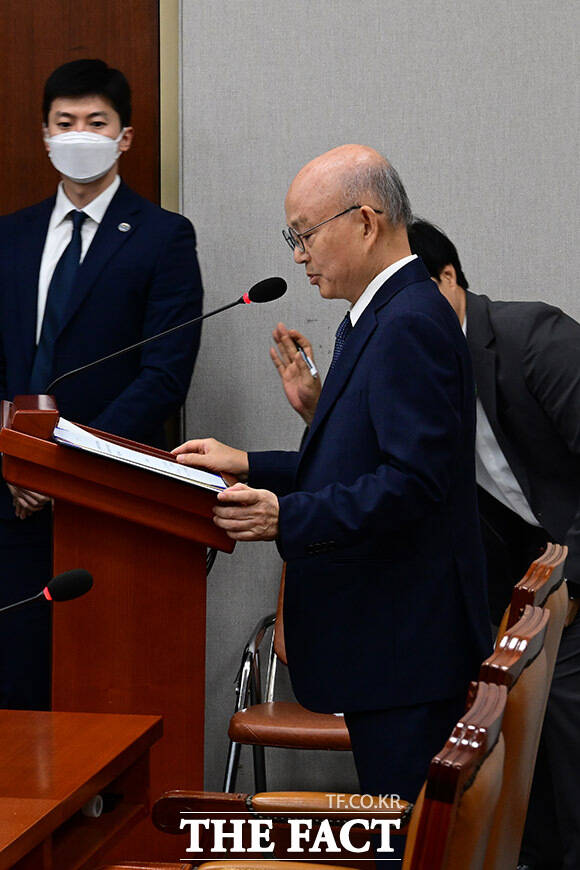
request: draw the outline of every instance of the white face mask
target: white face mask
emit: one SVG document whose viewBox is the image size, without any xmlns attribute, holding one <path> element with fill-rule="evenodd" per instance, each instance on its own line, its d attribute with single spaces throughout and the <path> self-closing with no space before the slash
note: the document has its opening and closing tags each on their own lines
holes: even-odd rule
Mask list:
<svg viewBox="0 0 580 870">
<path fill-rule="evenodd" d="M 49 146 L 49 158 L 57 170 L 66 177 L 77 183 L 87 183 L 97 180 L 106 174 L 116 161 L 120 153 L 118 145 L 124 133 L 124 128 L 116 139 L 97 133 L 72 131 L 45 138 Z"/>
</svg>

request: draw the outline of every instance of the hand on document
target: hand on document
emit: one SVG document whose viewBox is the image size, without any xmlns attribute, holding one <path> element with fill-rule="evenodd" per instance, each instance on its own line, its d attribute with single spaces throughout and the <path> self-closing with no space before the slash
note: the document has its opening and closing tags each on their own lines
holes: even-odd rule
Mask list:
<svg viewBox="0 0 580 870">
<path fill-rule="evenodd" d="M 245 541 L 272 541 L 277 537 L 279 529 L 279 504 L 276 495 L 268 490 L 254 489 L 243 484 L 239 483 L 218 494 L 218 504 L 214 509 L 214 522 L 225 531 L 228 536 L 234 540 Z"/>
<path fill-rule="evenodd" d="M 229 473 L 241 480 L 247 479 L 249 468 L 247 452 L 227 446 L 213 438 L 203 438 L 190 440 L 179 446 L 172 451 L 180 464 L 206 469 L 218 473 Z"/>
<path fill-rule="evenodd" d="M 218 494 L 218 503 L 214 508 L 214 522 L 227 533 L 231 539 L 243 541 L 274 540 L 278 533 L 279 506 L 277 497 L 270 491 L 251 488 L 239 482 Z M 234 475 L 240 479 L 247 479 L 249 469 L 248 456 L 246 452 L 228 446 L 212 438 L 190 440 L 172 451 L 180 463 L 209 470 L 223 474 L 228 473 Z"/>
</svg>

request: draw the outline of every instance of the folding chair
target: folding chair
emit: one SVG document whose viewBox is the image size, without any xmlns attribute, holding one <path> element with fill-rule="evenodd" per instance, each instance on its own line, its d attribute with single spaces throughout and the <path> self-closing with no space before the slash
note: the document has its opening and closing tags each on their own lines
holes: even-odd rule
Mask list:
<svg viewBox="0 0 580 870">
<path fill-rule="evenodd" d="M 257 791 L 266 791 L 265 746 L 292 749 L 317 749 L 346 751 L 351 749 L 349 734 L 342 716 L 316 713 L 308 710 L 297 702 L 275 701 L 274 697 L 277 666 L 279 662 L 287 666 L 283 627 L 284 565 L 281 580 L 276 614 L 271 615 L 260 621 L 245 647 L 236 683 L 236 708 L 230 721 L 228 733 L 230 740 L 223 786 L 224 792 L 233 792 L 236 783 L 241 745 L 252 745 L 254 765 L 254 786 Z M 269 628 L 273 628 L 270 644 L 264 698 L 262 702 L 260 662 L 260 648 Z"/>
</svg>

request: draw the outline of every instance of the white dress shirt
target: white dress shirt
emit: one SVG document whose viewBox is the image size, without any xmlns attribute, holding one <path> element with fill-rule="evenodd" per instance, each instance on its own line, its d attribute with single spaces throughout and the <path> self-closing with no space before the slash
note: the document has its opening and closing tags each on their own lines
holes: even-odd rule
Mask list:
<svg viewBox="0 0 580 870">
<path fill-rule="evenodd" d="M 496 438 L 480 398 L 476 399 L 476 482 L 491 495 L 522 518 L 526 522 L 533 526 L 540 527 L 540 523 L 536 519 L 526 498 Z M 465 335 L 467 328 L 466 317 L 462 326 Z"/>
<path fill-rule="evenodd" d="M 393 263 L 376 276 L 372 280 L 352 307 L 349 312 L 352 326 L 354 327 L 357 321 L 376 293 L 385 282 L 401 268 L 409 262 L 417 258 L 417 255 L 412 254 Z"/>
<path fill-rule="evenodd" d="M 58 187 L 55 204 L 50 219 L 41 261 L 38 288 L 36 342 L 40 339 L 42 324 L 50 282 L 56 266 L 72 237 L 72 220 L 68 215 L 76 209 L 67 196 L 61 182 Z M 82 209 L 86 216 L 81 229 L 82 248 L 80 262 L 82 262 L 110 203 L 120 184 L 120 177 L 117 175 L 111 184 L 98 196 Z"/>
</svg>

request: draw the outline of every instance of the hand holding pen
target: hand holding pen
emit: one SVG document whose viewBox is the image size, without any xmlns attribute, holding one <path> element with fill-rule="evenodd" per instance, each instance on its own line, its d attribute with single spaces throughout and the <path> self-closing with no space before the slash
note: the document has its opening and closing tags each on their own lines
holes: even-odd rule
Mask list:
<svg viewBox="0 0 580 870">
<path fill-rule="evenodd" d="M 308 425 L 311 423 L 321 390 L 321 383 L 314 361 L 312 348 L 309 340 L 295 329 L 288 330 L 284 323 L 279 323 L 272 334 L 276 346 L 270 348 L 270 356 L 280 376 L 285 394 L 290 404 L 300 415 Z"/>
<path fill-rule="evenodd" d="M 308 355 L 303 348 L 296 339 L 293 339 L 296 348 L 300 354 L 303 360 L 306 364 L 310 373 L 313 378 L 318 378 L 318 371 L 315 366 L 312 359 Z"/>
</svg>

